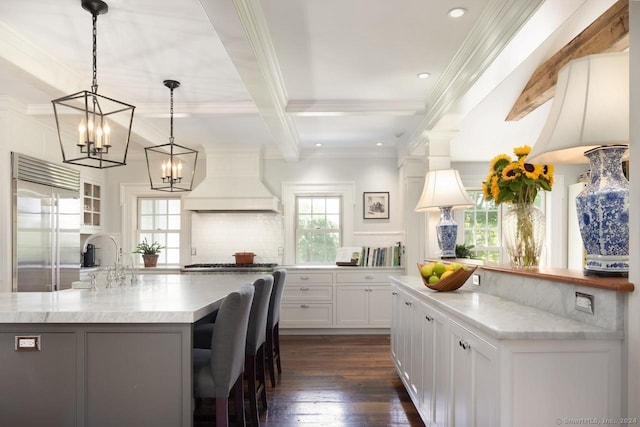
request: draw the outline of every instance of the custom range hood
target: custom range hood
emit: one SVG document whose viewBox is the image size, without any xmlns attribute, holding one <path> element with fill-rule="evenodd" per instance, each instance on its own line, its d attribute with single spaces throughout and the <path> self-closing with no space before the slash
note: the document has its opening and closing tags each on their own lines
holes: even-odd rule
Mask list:
<svg viewBox="0 0 640 427">
<path fill-rule="evenodd" d="M 221 212 L 245 211 L 280 212 L 280 203 L 278 198 L 273 195 L 262 182 L 262 154 L 259 148 L 231 149 L 210 148 L 205 150 L 206 156 L 206 177 L 191 192 L 182 198 L 184 209 L 194 211 L 217 211 Z"/>
</svg>

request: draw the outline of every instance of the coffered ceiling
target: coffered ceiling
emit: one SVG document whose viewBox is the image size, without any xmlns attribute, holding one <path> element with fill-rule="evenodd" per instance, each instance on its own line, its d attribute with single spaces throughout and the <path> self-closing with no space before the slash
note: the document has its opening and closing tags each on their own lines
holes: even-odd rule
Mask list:
<svg viewBox="0 0 640 427">
<path fill-rule="evenodd" d="M 505 122 L 505 117 L 535 68 L 581 31 L 615 2 L 611 0 L 146 0 L 110 0 L 108 14 L 98 16 L 98 93 L 135 105 L 132 156 L 143 155 L 142 147 L 167 142 L 169 134 L 169 92 L 162 82 L 173 78 L 183 84 L 175 92 L 175 142 L 197 149 L 224 146 L 261 145 L 266 155 L 291 161 L 314 156 L 393 156 L 422 155 L 425 143 L 436 134 L 452 138 L 452 161 L 489 160 L 496 152 L 509 151 L 514 145 L 533 144 L 549 109 L 546 104 L 518 122 Z M 54 126 L 51 103 L 53 98 L 91 88 L 91 15 L 80 7 L 80 0 L 1 0 L 0 5 L 0 96 L 7 108 L 14 108 Z M 466 8 L 466 15 L 453 19 L 446 13 L 454 7 Z M 431 74 L 427 79 L 416 78 L 423 71 Z"/>
</svg>

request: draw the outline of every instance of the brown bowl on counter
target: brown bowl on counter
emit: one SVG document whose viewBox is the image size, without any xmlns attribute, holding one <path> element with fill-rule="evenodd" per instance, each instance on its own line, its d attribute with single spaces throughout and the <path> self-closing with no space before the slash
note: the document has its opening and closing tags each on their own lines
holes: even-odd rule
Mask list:
<svg viewBox="0 0 640 427">
<path fill-rule="evenodd" d="M 420 274 L 420 276 L 425 286 L 430 289 L 442 292 L 452 291 L 456 290 L 462 286 L 475 270 L 477 266 L 470 266 L 462 264 L 464 267 L 453 272 L 446 277 L 433 284 L 429 284 L 428 279 Z M 417 264 L 419 273 L 421 270 L 424 264 L 418 263 Z M 446 265 L 451 263 L 442 262 Z"/>
</svg>

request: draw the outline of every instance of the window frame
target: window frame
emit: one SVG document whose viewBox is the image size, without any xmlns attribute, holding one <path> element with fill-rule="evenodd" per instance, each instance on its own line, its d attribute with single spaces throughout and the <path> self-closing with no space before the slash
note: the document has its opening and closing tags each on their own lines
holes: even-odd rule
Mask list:
<svg viewBox="0 0 640 427">
<path fill-rule="evenodd" d="M 123 253 L 131 253 L 135 248 L 138 243 L 137 238 L 137 201 L 138 197 L 158 198 L 158 191 L 151 190 L 147 184 L 137 184 L 125 183 L 120 185 L 121 226 L 122 234 L 120 238 Z M 180 266 L 186 263 L 190 258 L 191 236 L 191 212 L 186 210 L 182 206 L 181 213 L 180 252 Z M 140 255 L 134 254 L 134 261 L 137 261 L 135 257 Z M 166 268 L 172 268 L 172 265 Z"/>
<path fill-rule="evenodd" d="M 507 254 L 503 244 L 502 233 L 502 218 L 504 214 L 509 208 L 508 204 L 502 204 L 497 206 L 498 218 L 498 239 L 501 245 L 496 248 L 499 250 L 499 263 L 504 264 L 508 263 Z M 550 218 L 549 211 L 550 213 L 551 196 L 550 192 L 540 191 L 537 196 L 534 205 L 544 212 L 546 217 Z M 454 219 L 459 224 L 458 231 L 458 240 L 465 243 L 465 225 L 464 216 L 468 209 L 463 210 L 454 211 Z M 541 257 L 541 266 L 548 264 L 548 259 L 550 255 L 550 251 L 546 251 L 546 257 L 544 253 Z M 547 237 L 545 241 L 549 241 L 550 221 L 547 219 L 546 228 Z M 466 188 L 466 192 L 482 192 L 481 188 Z M 482 247 L 482 250 L 492 250 L 491 247 Z M 495 262 L 484 258 L 477 258 L 484 261 Z M 474 251 L 477 249 L 474 247 Z"/>
<path fill-rule="evenodd" d="M 336 254 L 339 247 L 343 246 L 342 242 L 343 238 L 343 219 L 344 203 L 341 195 L 337 194 L 299 194 L 295 196 L 295 256 L 296 264 L 300 263 L 311 264 L 323 264 L 332 263 L 336 260 L 329 260 L 325 252 L 323 262 L 301 262 L 298 250 L 298 244 L 302 234 L 309 235 L 328 235 L 337 233 L 338 237 L 338 245 L 336 249 Z M 337 213 L 339 217 L 338 228 L 331 228 L 311 229 L 299 228 L 301 215 L 309 215 L 298 210 L 300 206 L 299 202 L 302 198 L 311 200 L 311 217 L 322 216 L 326 219 L 327 215 L 335 215 L 335 212 L 327 214 L 326 210 L 322 213 L 315 213 L 313 209 L 315 200 L 322 200 L 326 203 L 328 199 L 339 199 L 339 208 Z"/>
<path fill-rule="evenodd" d="M 153 202 L 153 214 L 143 214 L 141 211 L 143 201 L 164 201 L 177 200 L 180 204 L 180 210 L 178 214 L 182 218 L 182 200 L 178 197 L 159 197 L 159 194 L 155 194 L 153 197 L 145 196 L 138 196 L 136 202 L 136 241 L 141 242 L 146 237 L 145 234 L 151 234 L 153 237 L 147 239 L 149 243 L 157 241 L 166 248 L 161 250 L 159 254 L 158 265 L 168 267 L 175 266 L 179 266 L 181 262 L 180 252 L 181 230 L 181 225 L 177 228 L 169 228 L 169 217 L 177 214 L 170 214 L 167 202 L 167 212 L 163 213 L 159 213 L 155 211 L 156 207 Z M 166 228 L 160 228 L 142 229 L 141 222 L 143 216 L 152 216 L 154 219 L 154 227 L 156 218 L 164 216 L 167 220 L 167 224 Z M 177 263 L 171 263 L 167 261 L 166 257 L 169 249 L 178 249 L 178 259 Z M 169 234 L 178 234 L 178 246 L 168 246 L 167 240 Z M 159 239 L 153 236 L 154 234 L 164 234 L 166 239 Z M 138 259 L 139 264 L 143 263 Z"/>
<path fill-rule="evenodd" d="M 355 183 L 351 182 L 340 182 L 336 183 L 282 183 L 282 198 L 284 221 L 284 248 L 283 261 L 285 265 L 294 265 L 296 261 L 296 196 L 302 196 L 326 195 L 339 196 L 342 198 L 342 215 L 341 246 L 353 246 L 353 240 L 354 215 L 355 207 Z"/>
</svg>

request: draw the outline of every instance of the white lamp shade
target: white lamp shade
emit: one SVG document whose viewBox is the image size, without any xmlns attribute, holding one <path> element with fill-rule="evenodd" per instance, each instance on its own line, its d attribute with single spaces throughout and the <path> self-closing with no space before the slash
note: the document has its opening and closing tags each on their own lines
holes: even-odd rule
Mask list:
<svg viewBox="0 0 640 427">
<path fill-rule="evenodd" d="M 527 158 L 527 162 L 544 164 L 555 163 L 576 164 L 589 162 L 583 153 L 590 149 L 605 145 L 629 144 L 629 56 L 627 52 L 590 55 L 573 60 L 564 66 L 559 73 L 552 106 L 546 123 L 537 141 Z"/>
<path fill-rule="evenodd" d="M 422 194 L 418 203 L 415 209 L 416 212 L 426 211 L 434 208 L 447 207 L 456 207 L 460 208 L 474 205 L 469 198 L 460 178 L 458 171 L 453 169 L 447 169 L 445 170 L 439 170 L 429 171 L 426 175 Z"/>
</svg>

